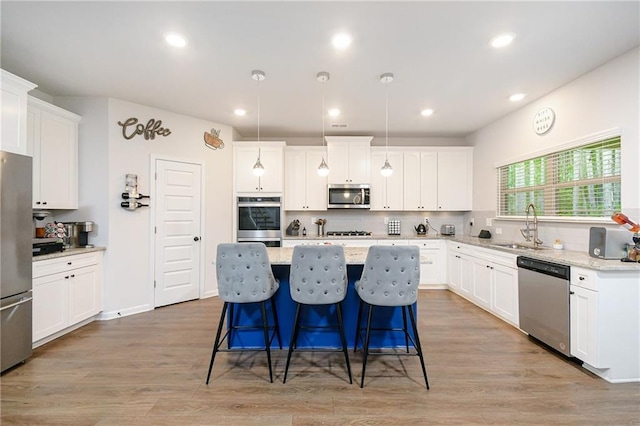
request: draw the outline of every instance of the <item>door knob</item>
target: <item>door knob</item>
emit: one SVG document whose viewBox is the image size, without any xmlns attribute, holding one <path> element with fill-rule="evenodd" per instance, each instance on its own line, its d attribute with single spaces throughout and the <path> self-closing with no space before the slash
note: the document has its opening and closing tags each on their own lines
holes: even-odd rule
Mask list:
<svg viewBox="0 0 640 426">
<path fill-rule="evenodd" d="M 200 239 L 197 235 L 195 238 L 194 236 L 194 241 L 196 241 L 196 242 L 200 240 Z"/>
</svg>

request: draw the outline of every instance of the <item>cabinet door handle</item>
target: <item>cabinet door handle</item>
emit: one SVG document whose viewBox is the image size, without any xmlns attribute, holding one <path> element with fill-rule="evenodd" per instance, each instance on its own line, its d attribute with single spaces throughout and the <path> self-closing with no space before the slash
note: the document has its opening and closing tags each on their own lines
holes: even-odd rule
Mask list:
<svg viewBox="0 0 640 426">
<path fill-rule="evenodd" d="M 42 203 L 39 201 L 38 201 L 34 204 L 39 205 Z"/>
<path fill-rule="evenodd" d="M 579 279 L 580 281 L 584 281 L 585 279 L 585 277 L 584 276 L 580 276 Z"/>
<path fill-rule="evenodd" d="M 70 261 L 66 263 L 68 264 L 66 265 L 72 265 L 72 262 Z"/>
<path fill-rule="evenodd" d="M 71 278 L 74 278 L 75 276 L 75 274 L 73 274 L 72 273 Z"/>
<path fill-rule="evenodd" d="M 574 291 L 570 291 L 569 294 L 572 295 L 576 293 Z"/>
<path fill-rule="evenodd" d="M 196 237 L 195 236 L 193 240 L 197 242 L 198 241 L 201 239 L 197 236 Z"/>
<path fill-rule="evenodd" d="M 69 279 L 69 276 L 66 276 L 63 278 L 68 279 Z"/>
<path fill-rule="evenodd" d="M 48 203 L 45 201 L 41 203 L 44 205 L 45 205 Z"/>
</svg>

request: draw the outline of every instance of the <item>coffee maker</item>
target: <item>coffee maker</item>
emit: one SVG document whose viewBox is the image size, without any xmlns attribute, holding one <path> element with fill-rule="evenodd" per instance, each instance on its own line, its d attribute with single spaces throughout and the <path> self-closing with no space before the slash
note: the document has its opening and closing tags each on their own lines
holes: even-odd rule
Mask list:
<svg viewBox="0 0 640 426">
<path fill-rule="evenodd" d="M 88 233 L 93 231 L 94 222 L 90 221 L 86 221 L 84 222 L 75 222 L 75 228 L 77 236 L 77 241 L 78 247 L 89 248 L 95 247 L 88 242 Z"/>
</svg>

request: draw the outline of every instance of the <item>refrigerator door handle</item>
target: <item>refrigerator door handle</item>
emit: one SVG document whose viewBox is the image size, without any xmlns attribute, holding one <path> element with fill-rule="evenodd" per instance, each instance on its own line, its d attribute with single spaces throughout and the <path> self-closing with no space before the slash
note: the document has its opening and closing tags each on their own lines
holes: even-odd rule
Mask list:
<svg viewBox="0 0 640 426">
<path fill-rule="evenodd" d="M 19 300 L 19 301 L 3 307 L 1 309 L 0 307 L 0 312 L 13 307 L 16 306 L 23 304 L 32 300 L 33 298 L 34 297 L 30 297 L 26 298 L 23 298 Z"/>
</svg>

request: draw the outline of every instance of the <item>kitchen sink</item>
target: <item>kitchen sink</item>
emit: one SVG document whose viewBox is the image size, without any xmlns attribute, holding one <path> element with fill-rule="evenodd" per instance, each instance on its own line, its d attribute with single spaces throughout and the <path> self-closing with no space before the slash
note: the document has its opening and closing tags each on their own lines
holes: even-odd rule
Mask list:
<svg viewBox="0 0 640 426">
<path fill-rule="evenodd" d="M 545 250 L 548 248 L 547 247 L 528 245 L 521 244 L 517 243 L 496 243 L 492 245 L 499 247 L 509 248 L 513 249 L 530 250 Z"/>
</svg>

